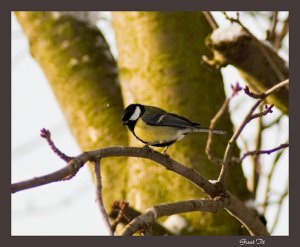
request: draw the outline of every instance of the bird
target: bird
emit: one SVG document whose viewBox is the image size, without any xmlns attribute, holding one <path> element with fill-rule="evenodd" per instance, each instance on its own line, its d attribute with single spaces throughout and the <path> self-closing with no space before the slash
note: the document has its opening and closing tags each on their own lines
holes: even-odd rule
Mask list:
<svg viewBox="0 0 300 247">
<path fill-rule="evenodd" d="M 173 113 L 168 112 L 160 108 L 153 106 L 138 104 L 130 104 L 124 109 L 121 120 L 122 120 L 122 125 L 127 127 L 136 138 L 143 143 L 144 143 L 146 148 L 149 148 L 149 146 L 161 147 L 165 147 L 163 153 L 165 154 L 170 145 L 180 140 L 187 135 L 194 132 L 211 132 L 217 134 L 224 134 L 227 132 L 217 129 L 212 129 L 205 127 L 201 126 L 201 124 L 195 123 L 184 117 Z"/>
</svg>

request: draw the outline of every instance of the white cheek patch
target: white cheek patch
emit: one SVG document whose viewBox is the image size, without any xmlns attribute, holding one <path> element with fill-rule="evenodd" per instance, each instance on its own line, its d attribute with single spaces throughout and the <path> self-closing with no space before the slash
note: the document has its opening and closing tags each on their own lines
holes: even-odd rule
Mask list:
<svg viewBox="0 0 300 247">
<path fill-rule="evenodd" d="M 134 113 L 132 115 L 129 120 L 133 121 L 137 120 L 140 116 L 141 112 L 141 110 L 139 106 L 136 106 Z"/>
</svg>

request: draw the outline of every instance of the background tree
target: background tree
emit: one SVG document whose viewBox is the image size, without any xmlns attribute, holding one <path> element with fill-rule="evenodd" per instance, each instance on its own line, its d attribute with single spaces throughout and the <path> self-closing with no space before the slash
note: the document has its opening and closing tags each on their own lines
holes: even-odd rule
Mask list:
<svg viewBox="0 0 300 247">
<path fill-rule="evenodd" d="M 118 61 L 124 105 L 134 102 L 156 105 L 171 111 L 175 111 L 206 125 L 218 110 L 225 98 L 220 72 L 209 69 L 201 61 L 201 55 L 209 55 L 209 50 L 205 47 L 204 40 L 211 31 L 207 21 L 201 13 L 185 13 L 126 12 L 113 14 L 113 23 L 116 34 L 119 53 Z M 115 65 L 102 35 L 93 28 L 67 14 L 51 13 L 19 13 L 18 18 L 30 41 L 32 54 L 39 61 L 49 80 L 67 118 L 72 131 L 83 150 L 88 150 L 106 146 L 127 144 L 126 130 L 120 128 L 119 121 L 122 109 L 122 102 L 120 89 L 116 83 Z M 204 197 L 201 193 L 185 180 L 150 163 L 134 158 L 110 161 L 102 166 L 105 170 L 104 193 L 106 205 L 117 199 L 127 199 L 136 209 L 143 210 L 158 203 L 175 201 L 191 198 Z M 207 135 L 194 135 L 183 140 L 168 151 L 171 157 L 197 170 L 208 179 L 217 177 L 219 167 L 208 160 L 204 153 Z M 240 224 L 225 212 L 214 215 L 195 213 L 183 215 L 188 223 L 180 234 L 240 234 Z M 230 171 L 227 186 L 229 190 L 243 199 L 249 198 L 240 166 L 234 166 Z M 221 157 L 227 142 L 227 137 L 215 137 L 213 150 L 216 157 Z M 225 114 L 221 127 L 231 133 L 229 115 Z M 137 144 L 130 135 L 130 145 Z"/>
<path fill-rule="evenodd" d="M 116 68 L 115 61 L 103 36 L 97 28 L 68 15 L 57 12 L 17 12 L 17 17 L 30 42 L 31 53 L 41 66 L 63 111 L 72 132 L 82 150 L 90 150 L 106 146 L 127 144 L 127 134 L 122 128 L 120 122 L 123 106 Z M 104 193 L 107 199 L 107 206 L 111 205 L 114 200 L 122 198 L 126 186 L 120 186 L 120 183 L 124 185 L 126 177 L 126 159 L 116 158 L 112 160 L 105 160 L 103 165 L 104 173 Z"/>
<path fill-rule="evenodd" d="M 115 31 L 119 57 L 118 61 L 123 97 L 126 105 L 135 102 L 151 105 L 155 105 L 169 111 L 184 115 L 204 125 L 209 125 L 210 120 L 218 110 L 224 101 L 225 97 L 221 75 L 219 71 L 211 71 L 201 63 L 201 55 L 210 53 L 204 42 L 207 35 L 211 32 L 211 28 L 202 13 L 167 13 L 145 12 L 115 12 L 112 17 L 113 26 Z M 133 176 L 129 180 L 130 191 L 127 199 L 136 207 L 141 210 L 158 203 L 177 201 L 190 198 L 204 197 L 193 185 L 176 176 L 150 163 L 135 159 L 131 161 L 130 172 Z M 216 178 L 220 167 L 208 160 L 204 152 L 207 136 L 206 134 L 189 136 L 167 150 L 171 157 L 180 162 L 197 170 L 206 178 Z M 209 214 L 192 213 L 184 216 L 190 221 L 183 230 L 186 234 L 239 234 L 240 226 L 230 219 L 224 213 L 215 215 Z M 228 180 L 228 187 L 242 198 L 248 198 L 244 179 L 240 167 L 235 166 Z M 221 157 L 227 141 L 226 136 L 215 136 L 214 150 L 217 156 Z M 219 127 L 231 133 L 232 127 L 227 113 Z M 135 138 L 131 136 L 131 145 L 137 145 Z M 193 229 L 190 233 L 188 229 Z"/>
</svg>

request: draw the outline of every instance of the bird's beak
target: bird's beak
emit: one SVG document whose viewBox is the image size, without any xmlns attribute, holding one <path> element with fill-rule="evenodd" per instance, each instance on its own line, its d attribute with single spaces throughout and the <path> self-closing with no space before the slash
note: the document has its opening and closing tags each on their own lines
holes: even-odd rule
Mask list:
<svg viewBox="0 0 300 247">
<path fill-rule="evenodd" d="M 123 121 L 122 124 L 122 126 L 124 126 L 129 122 L 127 121 Z"/>
</svg>

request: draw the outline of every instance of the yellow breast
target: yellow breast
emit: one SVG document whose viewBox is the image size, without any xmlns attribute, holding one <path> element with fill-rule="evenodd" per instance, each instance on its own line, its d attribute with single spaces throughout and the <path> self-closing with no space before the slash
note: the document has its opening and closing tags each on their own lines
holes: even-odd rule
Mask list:
<svg viewBox="0 0 300 247">
<path fill-rule="evenodd" d="M 145 124 L 143 120 L 139 119 L 136 123 L 134 130 L 136 136 L 145 142 L 146 142 L 151 145 L 152 144 L 159 144 L 177 140 L 183 136 L 183 131 L 176 128 L 174 128 L 166 126 L 152 126 Z"/>
</svg>

